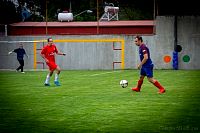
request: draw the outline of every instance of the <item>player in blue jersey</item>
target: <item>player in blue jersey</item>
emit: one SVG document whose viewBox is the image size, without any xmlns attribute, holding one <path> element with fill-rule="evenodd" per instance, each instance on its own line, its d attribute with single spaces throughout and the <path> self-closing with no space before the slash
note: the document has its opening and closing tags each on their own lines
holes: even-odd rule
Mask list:
<svg viewBox="0 0 200 133">
<path fill-rule="evenodd" d="M 134 41 L 137 46 L 139 46 L 139 51 L 140 61 L 141 61 L 139 65 L 138 64 L 137 68 L 140 69 L 140 79 L 138 80 L 137 87 L 131 89 L 134 91 L 139 92 L 140 92 L 142 84 L 143 84 L 144 77 L 147 76 L 148 81 L 152 83 L 154 85 L 159 89 L 158 93 L 161 94 L 165 92 L 165 90 L 161 84 L 155 79 L 153 77 L 153 66 L 154 66 L 152 61 L 150 57 L 150 53 L 149 49 L 143 42 L 143 40 L 141 36 L 136 36 Z"/>
<path fill-rule="evenodd" d="M 20 65 L 16 70 L 18 72 L 21 68 L 21 73 L 26 73 L 23 71 L 24 63 L 24 55 L 26 55 L 28 59 L 28 55 L 26 53 L 25 49 L 23 48 L 23 44 L 20 43 L 19 46 L 20 47 L 9 52 L 8 53 L 8 54 L 12 54 L 13 52 L 17 54 L 17 59 Z"/>
</svg>

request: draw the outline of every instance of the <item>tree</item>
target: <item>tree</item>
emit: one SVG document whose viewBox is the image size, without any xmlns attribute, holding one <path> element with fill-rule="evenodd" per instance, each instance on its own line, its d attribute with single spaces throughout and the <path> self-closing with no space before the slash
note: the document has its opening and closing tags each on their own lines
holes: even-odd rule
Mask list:
<svg viewBox="0 0 200 133">
<path fill-rule="evenodd" d="M 75 15 L 85 10 L 92 10 L 93 12 L 94 13 L 90 14 L 85 13 L 80 15 L 75 18 L 76 21 L 96 21 L 97 17 L 97 0 L 18 0 L 20 6 L 16 9 L 13 3 L 9 1 L 5 0 L 3 0 L 2 4 L 0 6 L 0 15 L 5 17 L 1 17 L 0 20 L 1 23 L 12 23 L 22 21 L 21 12 L 21 10 L 25 3 L 27 4 L 27 8 L 29 9 L 31 14 L 30 18 L 29 18 L 24 21 L 45 21 L 46 13 L 47 10 L 47 15 L 48 21 L 58 21 L 57 17 L 58 13 L 63 11 L 66 10 L 69 12 L 71 12 Z M 131 0 L 133 1 L 127 0 L 98 0 L 99 14 L 98 18 L 99 18 L 103 15 L 104 11 L 104 4 L 105 2 L 114 4 L 114 6 L 119 6 L 119 20 L 130 20 L 153 19 L 154 5 L 154 0 Z"/>
<path fill-rule="evenodd" d="M 14 4 L 10 1 L 2 1 L 0 5 L 0 17 L 1 15 L 0 19 L 0 23 L 3 24 L 9 24 L 14 22 L 18 22 L 20 20 L 20 16 L 19 13 L 18 13 L 16 8 Z"/>
</svg>

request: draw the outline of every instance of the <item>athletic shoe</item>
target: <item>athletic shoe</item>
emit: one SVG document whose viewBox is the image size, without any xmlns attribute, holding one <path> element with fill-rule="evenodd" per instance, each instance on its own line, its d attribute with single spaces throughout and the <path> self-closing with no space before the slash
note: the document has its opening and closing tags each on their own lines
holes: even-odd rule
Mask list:
<svg viewBox="0 0 200 133">
<path fill-rule="evenodd" d="M 164 89 L 159 89 L 159 93 L 158 91 L 159 94 L 165 93 L 165 89 L 163 88 Z"/>
<path fill-rule="evenodd" d="M 59 81 L 54 81 L 54 83 L 56 86 L 60 86 L 60 85 Z"/>
<path fill-rule="evenodd" d="M 24 74 L 26 72 L 20 72 Z"/>
<path fill-rule="evenodd" d="M 48 83 L 43 84 L 46 86 L 50 86 L 50 84 Z"/>
<path fill-rule="evenodd" d="M 140 92 L 140 89 L 136 87 L 137 88 L 132 88 L 132 91 Z"/>
</svg>

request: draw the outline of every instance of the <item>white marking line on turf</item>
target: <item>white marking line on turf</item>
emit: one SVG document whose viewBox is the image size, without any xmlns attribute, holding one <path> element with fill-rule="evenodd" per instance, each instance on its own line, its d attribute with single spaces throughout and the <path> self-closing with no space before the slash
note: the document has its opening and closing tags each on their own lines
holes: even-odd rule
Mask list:
<svg viewBox="0 0 200 133">
<path fill-rule="evenodd" d="M 118 72 L 122 72 L 120 71 L 113 71 L 111 72 L 107 72 L 94 74 L 90 75 L 91 76 L 97 76 L 107 74 Z"/>
</svg>

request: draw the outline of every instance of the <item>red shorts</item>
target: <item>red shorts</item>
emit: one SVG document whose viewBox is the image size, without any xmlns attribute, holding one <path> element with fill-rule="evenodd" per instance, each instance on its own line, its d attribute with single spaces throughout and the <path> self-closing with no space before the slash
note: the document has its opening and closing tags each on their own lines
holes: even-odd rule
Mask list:
<svg viewBox="0 0 200 133">
<path fill-rule="evenodd" d="M 54 62 L 45 63 L 48 65 L 50 71 L 54 71 L 57 67 L 57 64 Z"/>
</svg>

